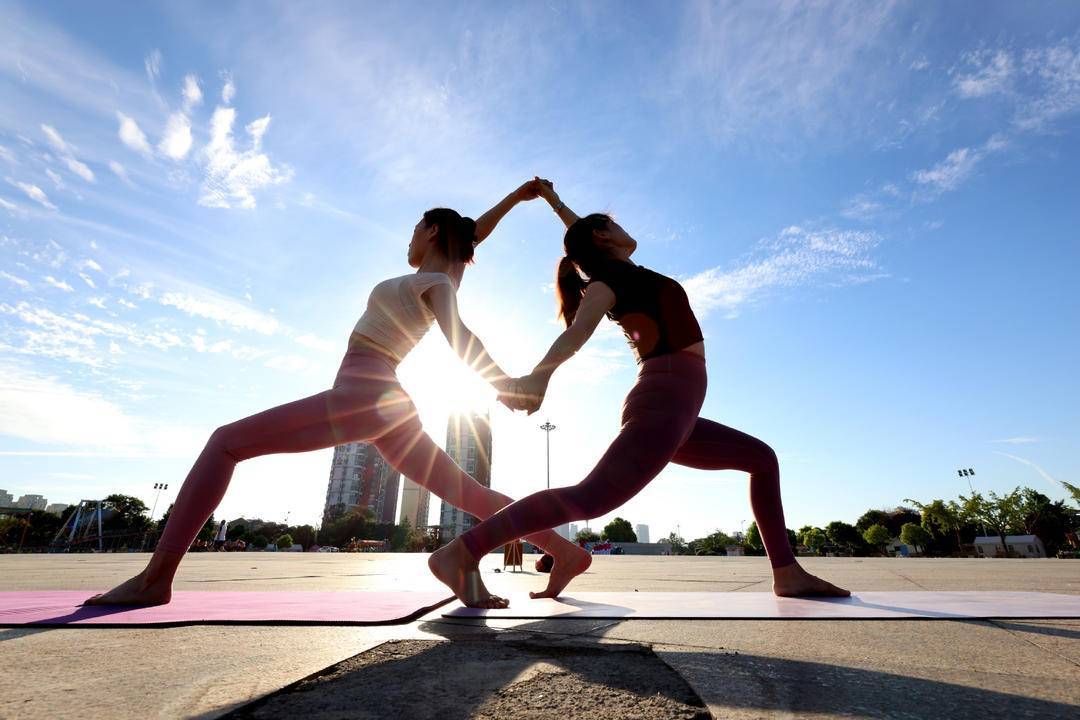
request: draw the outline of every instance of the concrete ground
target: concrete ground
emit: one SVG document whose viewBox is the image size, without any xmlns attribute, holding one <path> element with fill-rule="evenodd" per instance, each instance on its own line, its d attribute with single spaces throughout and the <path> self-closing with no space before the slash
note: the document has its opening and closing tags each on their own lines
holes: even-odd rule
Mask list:
<svg viewBox="0 0 1080 720">
<path fill-rule="evenodd" d="M 0 718 L 133 717 L 309 717 L 412 718 L 520 717 L 767 718 L 791 717 L 958 718 L 1075 718 L 1080 716 L 1080 620 L 933 621 L 772 621 L 448 620 L 437 611 L 411 624 L 386 627 L 282 627 L 194 626 L 168 629 L 0 628 Z M 425 589 L 439 587 L 427 574 L 423 555 L 223 553 L 190 555 L 180 570 L 176 590 Z M 1036 560 L 822 559 L 804 559 L 808 569 L 852 590 L 1019 590 L 1080 594 L 1080 561 Z M 769 589 L 769 567 L 765 558 L 721 558 L 597 556 L 591 570 L 571 586 L 572 591 L 764 591 Z M 48 589 L 102 590 L 140 570 L 147 555 L 0 555 L 0 590 Z M 537 588 L 545 579 L 537 573 L 492 573 L 502 562 L 492 556 L 481 565 L 491 588 L 508 593 Z"/>
</svg>

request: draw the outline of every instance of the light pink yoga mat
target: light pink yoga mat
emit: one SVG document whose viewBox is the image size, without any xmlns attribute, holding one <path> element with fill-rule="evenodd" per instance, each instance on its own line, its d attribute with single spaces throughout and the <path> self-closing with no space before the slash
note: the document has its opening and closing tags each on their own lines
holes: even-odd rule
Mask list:
<svg viewBox="0 0 1080 720">
<path fill-rule="evenodd" d="M 81 606 L 83 601 L 98 591 L 0 591 L 0 626 L 174 626 L 196 624 L 278 625 L 376 625 L 408 622 L 451 601 L 446 592 L 298 591 L 227 591 L 215 592 L 177 591 L 168 605 L 138 608 L 115 606 Z"/>
<path fill-rule="evenodd" d="M 532 600 L 526 595 L 510 595 L 511 607 L 498 610 L 466 608 L 460 605 L 444 613 L 444 617 L 477 617 L 519 619 L 796 619 L 966 619 L 991 618 L 1080 618 L 1080 596 L 1031 592 L 927 592 L 856 592 L 849 598 L 780 598 L 765 592 L 580 592 L 560 598 Z"/>
</svg>

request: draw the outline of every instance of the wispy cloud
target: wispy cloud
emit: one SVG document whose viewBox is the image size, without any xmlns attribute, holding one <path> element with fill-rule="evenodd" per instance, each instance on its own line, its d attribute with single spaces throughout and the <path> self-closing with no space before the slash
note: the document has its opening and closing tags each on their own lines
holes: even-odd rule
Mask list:
<svg viewBox="0 0 1080 720">
<path fill-rule="evenodd" d="M 163 58 L 160 50 L 154 48 L 144 59 L 144 66 L 147 76 L 151 83 L 155 83 L 160 78 L 161 70 L 161 66 Z"/>
<path fill-rule="evenodd" d="M 73 292 L 74 288 L 65 281 L 59 280 L 50 275 L 42 277 L 46 283 L 58 289 L 68 292 Z"/>
<path fill-rule="evenodd" d="M 57 208 L 49 199 L 47 195 L 41 188 L 34 184 L 8 179 L 9 183 L 20 189 L 26 194 L 28 198 L 36 202 L 46 208 L 52 210 L 57 210 Z"/>
<path fill-rule="evenodd" d="M 933 195 L 955 190 L 971 176 L 977 166 L 991 153 L 999 151 L 1007 147 L 1007 140 L 1002 135 L 995 135 L 983 145 L 975 148 L 965 147 L 952 151 L 945 159 L 930 169 L 916 171 L 911 177 L 913 181 Z"/>
<path fill-rule="evenodd" d="M 963 60 L 972 70 L 968 73 L 957 76 L 954 81 L 957 92 L 964 97 L 980 97 L 1008 90 L 1015 70 L 1013 58 L 1007 50 L 981 50 L 965 54 Z"/>
<path fill-rule="evenodd" d="M 88 166 L 74 157 L 75 148 L 65 141 L 58 131 L 51 126 L 42 123 L 41 128 L 50 144 L 55 148 L 70 171 L 88 182 L 95 182 L 95 176 Z"/>
<path fill-rule="evenodd" d="M 23 289 L 29 289 L 30 283 L 24 279 L 4 271 L 0 271 L 0 277 L 18 286 Z"/>
<path fill-rule="evenodd" d="M 184 110 L 189 112 L 193 108 L 201 104 L 203 99 L 203 94 L 198 79 L 195 75 L 189 74 L 184 77 L 182 90 L 183 106 Z"/>
<path fill-rule="evenodd" d="M 239 152 L 235 149 L 232 130 L 236 117 L 236 110 L 230 107 L 219 107 L 215 110 L 211 123 L 211 140 L 203 152 L 205 168 L 200 204 L 210 207 L 228 208 L 233 207 L 254 208 L 256 204 L 254 192 L 269 186 L 286 182 L 293 176 L 291 168 L 274 166 L 267 155 L 261 151 L 262 139 L 270 123 L 269 115 L 254 121 L 245 127 L 250 139 L 250 148 Z"/>
<path fill-rule="evenodd" d="M 819 284 L 852 284 L 887 277 L 870 254 L 882 239 L 876 233 L 837 229 L 807 230 L 797 226 L 785 228 L 776 238 L 761 241 L 751 257 L 741 265 L 731 269 L 720 267 L 710 269 L 684 280 L 683 285 L 696 312 L 703 317 L 716 308 L 727 310 L 728 317 L 734 317 L 741 306 L 756 300 L 769 290 Z"/>
<path fill-rule="evenodd" d="M 152 151 L 146 136 L 140 128 L 134 119 L 120 112 L 116 112 L 120 124 L 118 132 L 119 139 L 128 147 L 146 156 L 150 156 Z"/>
<path fill-rule="evenodd" d="M 225 72 L 223 74 L 223 85 L 221 93 L 222 102 L 227 105 L 231 103 L 235 96 L 236 92 L 236 88 L 231 73 Z"/>
<path fill-rule="evenodd" d="M 1034 461 L 1007 453 L 1000 451 L 993 451 L 997 454 L 1011 459 L 1022 464 L 1032 468 L 1044 479 L 1051 485 L 1056 492 L 1060 492 L 1062 487 L 1060 483 L 1049 473 Z"/>
<path fill-rule="evenodd" d="M 198 296 L 182 292 L 166 292 L 157 299 L 162 305 L 174 307 L 190 315 L 214 320 L 234 328 L 253 331 L 266 335 L 273 335 L 281 326 L 275 318 L 244 306 L 233 300 L 207 291 Z"/>
<path fill-rule="evenodd" d="M 168 117 L 163 135 L 158 145 L 158 149 L 165 155 L 174 160 L 181 160 L 187 155 L 193 143 L 190 120 L 184 112 L 175 112 Z"/>
<path fill-rule="evenodd" d="M 992 441 L 992 442 L 1000 444 L 1029 444 L 1042 442 L 1041 438 L 1026 436 L 1019 436 L 1015 437 L 1005 438 Z"/>
</svg>

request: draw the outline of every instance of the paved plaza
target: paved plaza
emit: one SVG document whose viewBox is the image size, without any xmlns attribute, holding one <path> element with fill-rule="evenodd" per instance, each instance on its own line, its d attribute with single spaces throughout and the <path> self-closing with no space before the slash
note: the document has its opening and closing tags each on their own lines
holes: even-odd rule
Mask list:
<svg viewBox="0 0 1080 720">
<path fill-rule="evenodd" d="M 0 676 L 0 718 L 201 718 L 342 717 L 383 718 L 551 717 L 732 718 L 814 717 L 935 718 L 1074 718 L 1080 715 L 1080 620 L 951 621 L 947 620 L 821 621 L 474 620 L 441 618 L 444 608 L 407 625 L 371 627 L 192 626 L 162 629 L 0 628 L 4 672 Z M 222 553 L 189 555 L 181 569 L 176 590 L 422 590 L 440 587 L 426 572 L 425 555 Z M 1009 590 L 1080 594 L 1080 560 L 803 559 L 808 569 L 852 590 Z M 768 591 L 770 570 L 764 558 L 597 556 L 590 570 L 568 591 Z M 104 589 L 140 570 L 148 555 L 0 555 L 0 590 Z M 493 573 L 502 561 L 491 555 L 481 566 L 492 590 L 508 593 L 540 588 L 545 578 L 537 573 Z"/>
</svg>

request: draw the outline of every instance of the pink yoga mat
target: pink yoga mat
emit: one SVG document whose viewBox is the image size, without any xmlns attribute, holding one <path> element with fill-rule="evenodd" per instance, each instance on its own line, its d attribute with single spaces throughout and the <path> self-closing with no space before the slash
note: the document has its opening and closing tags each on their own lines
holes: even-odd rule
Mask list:
<svg viewBox="0 0 1080 720">
<path fill-rule="evenodd" d="M 987 592 L 870 592 L 854 592 L 851 598 L 780 598 L 765 592 L 584 592 L 569 594 L 562 598 L 533 600 L 523 594 L 510 595 L 511 607 L 498 610 L 466 608 L 459 605 L 444 613 L 444 617 L 477 617 L 515 619 L 792 619 L 964 619 L 989 618 L 1080 618 L 1080 596 L 1048 593 L 995 591 Z"/>
<path fill-rule="evenodd" d="M 196 624 L 283 625 L 376 625 L 408 622 L 451 601 L 446 592 L 302 591 L 177 591 L 168 605 L 136 608 L 117 606 L 81 606 L 83 601 L 99 591 L 0 591 L 0 626 L 172 626 Z"/>
</svg>

